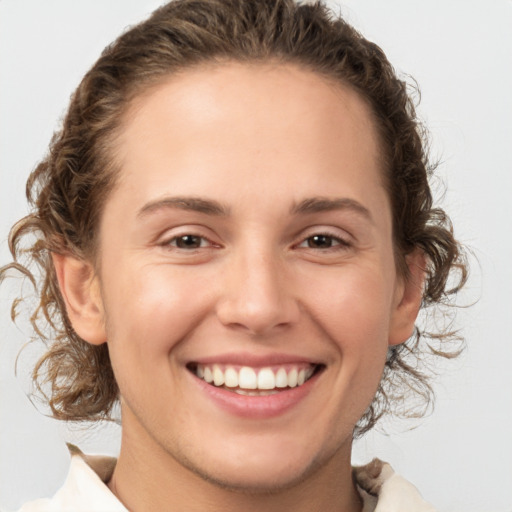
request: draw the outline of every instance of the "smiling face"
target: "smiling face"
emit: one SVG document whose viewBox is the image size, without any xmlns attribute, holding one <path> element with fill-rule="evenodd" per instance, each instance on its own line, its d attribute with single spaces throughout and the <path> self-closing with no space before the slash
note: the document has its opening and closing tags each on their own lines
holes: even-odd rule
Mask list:
<svg viewBox="0 0 512 512">
<path fill-rule="evenodd" d="M 235 488 L 263 489 L 284 487 L 330 468 L 349 465 L 353 427 L 371 402 L 380 380 L 389 343 L 403 342 L 411 331 L 417 304 L 411 306 L 406 284 L 397 277 L 393 255 L 391 210 L 383 184 L 377 136 L 369 109 L 355 92 L 292 65 L 244 65 L 235 63 L 187 71 L 137 98 L 128 113 L 115 151 L 120 173 L 117 186 L 106 203 L 101 222 L 98 273 L 89 295 L 96 312 L 85 316 L 68 304 L 68 312 L 79 335 L 98 344 L 106 339 L 122 399 L 124 446 L 134 445 L 149 459 L 168 460 L 169 467 L 185 467 L 207 479 Z"/>
</svg>

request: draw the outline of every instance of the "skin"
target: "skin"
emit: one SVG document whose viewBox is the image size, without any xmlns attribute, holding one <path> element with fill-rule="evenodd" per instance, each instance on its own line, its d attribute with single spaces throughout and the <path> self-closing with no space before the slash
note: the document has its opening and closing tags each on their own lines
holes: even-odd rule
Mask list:
<svg viewBox="0 0 512 512">
<path fill-rule="evenodd" d="M 416 253 L 406 258 L 412 275 L 407 281 L 397 275 L 393 252 L 390 204 L 382 182 L 379 142 L 368 106 L 354 91 L 293 65 L 226 63 L 216 67 L 194 69 L 158 85 L 137 98 L 129 109 L 114 151 L 121 174 L 101 217 L 98 267 L 69 256 L 55 256 L 54 261 L 70 318 L 78 334 L 93 344 L 108 343 L 114 371 L 121 391 L 123 434 L 121 453 L 110 487 L 130 510 L 361 510 L 360 500 L 352 482 L 350 460 L 353 427 L 371 402 L 380 381 L 388 346 L 405 341 L 411 334 L 421 299 L 422 256 Z M 203 358 L 221 358 L 226 354 L 267 359 L 279 354 L 324 365 L 307 395 L 291 408 L 271 418 L 248 418 L 229 413 L 211 400 L 185 365 Z M 185 234 L 200 237 L 198 247 L 179 248 Z M 189 198 L 215 202 L 222 212 L 206 209 Z M 306 208 L 304 201 L 315 197 L 316 208 Z M 312 237 L 324 235 L 319 246 Z"/>
</svg>

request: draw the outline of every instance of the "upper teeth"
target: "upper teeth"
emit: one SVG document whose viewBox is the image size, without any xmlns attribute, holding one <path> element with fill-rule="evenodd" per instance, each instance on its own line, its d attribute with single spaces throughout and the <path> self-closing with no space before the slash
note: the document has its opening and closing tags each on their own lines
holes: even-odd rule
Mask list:
<svg viewBox="0 0 512 512">
<path fill-rule="evenodd" d="M 290 365 L 279 367 L 266 367 L 258 369 L 246 366 L 236 368 L 232 366 L 222 367 L 216 364 L 212 365 L 206 365 L 198 364 L 196 368 L 196 375 L 203 380 L 216 386 L 225 386 L 231 388 L 270 390 L 276 388 L 296 387 L 302 385 L 305 381 L 311 377 L 314 372 L 314 366 L 310 365 L 304 366 Z"/>
</svg>

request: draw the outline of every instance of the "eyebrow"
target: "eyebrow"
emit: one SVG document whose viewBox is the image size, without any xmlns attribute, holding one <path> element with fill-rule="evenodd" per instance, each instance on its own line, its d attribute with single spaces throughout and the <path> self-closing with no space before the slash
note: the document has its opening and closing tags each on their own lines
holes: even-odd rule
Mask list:
<svg viewBox="0 0 512 512">
<path fill-rule="evenodd" d="M 217 201 L 196 197 L 167 197 L 159 200 L 152 201 L 143 206 L 138 213 L 136 217 L 144 217 L 149 214 L 163 209 L 174 208 L 202 213 L 209 215 L 220 216 L 227 216 L 230 210 Z"/>
<path fill-rule="evenodd" d="M 356 200 L 349 198 L 337 198 L 311 197 L 313 198 L 308 198 L 294 205 L 291 210 L 291 214 L 307 214 L 339 210 L 347 210 L 352 211 L 364 217 L 368 220 L 373 223 L 372 215 L 368 209 Z"/>
<path fill-rule="evenodd" d="M 193 197 L 179 196 L 177 197 L 167 197 L 149 202 L 141 208 L 137 215 L 139 217 L 144 217 L 149 214 L 163 209 L 174 208 L 202 213 L 209 215 L 220 216 L 229 216 L 229 209 L 217 201 L 198 197 Z M 339 210 L 350 210 L 364 217 L 373 223 L 373 219 L 369 210 L 356 200 L 349 198 L 335 198 L 314 197 L 307 198 L 292 206 L 290 213 L 303 215 L 308 214 Z"/>
</svg>

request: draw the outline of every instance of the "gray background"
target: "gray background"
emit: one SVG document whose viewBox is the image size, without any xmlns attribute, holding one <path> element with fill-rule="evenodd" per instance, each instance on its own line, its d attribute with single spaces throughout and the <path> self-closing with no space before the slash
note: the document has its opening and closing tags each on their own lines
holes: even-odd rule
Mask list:
<svg viewBox="0 0 512 512">
<path fill-rule="evenodd" d="M 472 248 L 478 262 L 473 259 L 472 275 L 466 292 L 458 298 L 461 305 L 477 301 L 471 309 L 461 309 L 458 319 L 469 344 L 465 357 L 442 368 L 437 384 L 438 399 L 435 413 L 422 421 L 383 424 L 389 434 L 371 433 L 355 444 L 354 462 L 360 463 L 379 455 L 418 486 L 426 498 L 443 511 L 511 512 L 512 508 L 512 299 L 512 128 L 512 2 L 508 0 L 473 1 L 349 0 L 339 3 L 332 2 L 362 33 L 382 46 L 398 70 L 414 76 L 422 88 L 422 101 L 419 112 L 432 131 L 433 153 L 443 160 L 439 173 L 448 188 L 441 203 L 453 218 L 458 237 Z M 9 261 L 6 239 L 10 225 L 25 213 L 24 184 L 28 174 L 42 155 L 76 84 L 101 51 L 123 28 L 141 19 L 161 3 L 157 0 L 0 0 L 0 265 Z M 16 355 L 31 333 L 22 321 L 17 328 L 9 322 L 8 306 L 21 282 L 11 279 L 0 292 L 0 506 L 11 509 L 32 498 L 51 495 L 64 480 L 69 460 L 64 441 L 77 442 L 85 452 L 117 453 L 120 435 L 116 427 L 71 428 L 43 416 L 28 400 L 30 365 L 42 349 L 32 346 L 21 356 L 17 379 L 13 371 Z"/>
</svg>

